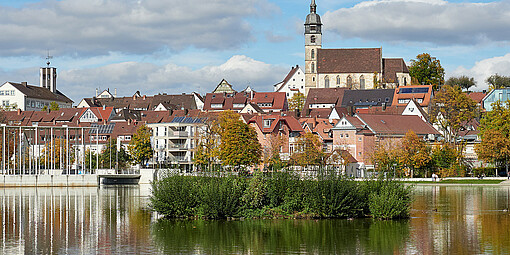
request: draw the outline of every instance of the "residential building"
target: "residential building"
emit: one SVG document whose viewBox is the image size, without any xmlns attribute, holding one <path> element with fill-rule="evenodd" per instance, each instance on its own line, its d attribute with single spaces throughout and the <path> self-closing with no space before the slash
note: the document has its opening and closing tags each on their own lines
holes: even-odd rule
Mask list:
<svg viewBox="0 0 510 255">
<path fill-rule="evenodd" d="M 234 93 L 210 93 L 206 94 L 204 106 L 204 110 L 210 112 L 229 110 L 239 112 L 243 110 L 247 105 L 251 103 L 256 105 L 265 112 L 278 112 L 287 111 L 288 107 L 286 94 L 282 92 L 238 92 Z"/>
<path fill-rule="evenodd" d="M 496 89 L 489 92 L 487 94 L 483 99 L 483 108 L 487 111 L 492 111 L 492 104 L 497 103 L 495 102 L 500 102 L 505 105 L 508 100 L 510 100 L 510 88 L 504 88 L 500 89 Z"/>
<path fill-rule="evenodd" d="M 305 94 L 305 88 L 304 90 L 305 84 L 305 75 L 302 69 L 297 65 L 291 68 L 291 70 L 284 79 L 284 80 L 274 85 L 273 86 L 275 92 L 282 92 L 286 93 L 287 99 L 292 98 L 295 94 L 300 93 Z"/>
<path fill-rule="evenodd" d="M 424 108 L 424 110 L 428 112 L 428 107 L 432 100 L 434 95 L 432 85 L 415 85 L 411 86 L 401 87 L 394 89 L 394 93 L 392 106 L 406 106 L 410 101 L 414 99 L 420 106 Z"/>
</svg>

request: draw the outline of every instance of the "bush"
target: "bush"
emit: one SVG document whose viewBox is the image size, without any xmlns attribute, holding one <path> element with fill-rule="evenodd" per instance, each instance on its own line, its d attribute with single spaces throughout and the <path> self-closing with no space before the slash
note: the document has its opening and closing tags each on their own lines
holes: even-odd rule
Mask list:
<svg viewBox="0 0 510 255">
<path fill-rule="evenodd" d="M 404 186 L 404 184 L 393 181 L 387 181 L 381 185 L 379 191 L 370 193 L 369 198 L 369 207 L 372 217 L 379 219 L 388 219 L 405 218 L 409 217 L 410 206 L 412 201 L 412 193 L 409 187 Z"/>
<path fill-rule="evenodd" d="M 372 216 L 376 218 L 387 219 L 408 217 L 411 200 L 411 190 L 400 183 L 383 179 L 359 182 L 334 174 L 320 174 L 314 179 L 300 179 L 298 175 L 293 173 L 274 173 L 265 176 L 261 173 L 255 173 L 253 178 L 240 177 L 231 175 L 226 177 L 214 176 L 189 177 L 177 175 L 171 175 L 153 183 L 151 201 L 152 209 L 169 218 L 202 216 L 206 218 L 249 217 L 300 217 L 337 218 Z"/>
<path fill-rule="evenodd" d="M 480 167 L 476 168 L 473 168 L 473 173 L 474 177 L 486 175 L 484 176 L 495 176 L 497 169 L 494 167 Z"/>
</svg>

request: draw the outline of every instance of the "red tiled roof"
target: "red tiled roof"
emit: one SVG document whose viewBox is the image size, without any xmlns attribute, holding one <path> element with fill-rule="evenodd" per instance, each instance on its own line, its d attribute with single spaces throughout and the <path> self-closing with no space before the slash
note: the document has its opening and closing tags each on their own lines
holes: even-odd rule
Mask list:
<svg viewBox="0 0 510 255">
<path fill-rule="evenodd" d="M 255 123 L 258 127 L 263 133 L 272 132 L 278 127 L 280 122 L 282 122 L 286 124 L 289 128 L 291 132 L 303 132 L 303 129 L 299 122 L 296 118 L 290 116 L 272 115 L 257 115 L 259 116 L 255 116 L 248 121 L 248 125 L 250 123 Z M 270 127 L 266 128 L 264 128 L 264 120 L 268 120 L 266 119 L 271 119 L 273 120 Z"/>
<path fill-rule="evenodd" d="M 480 104 L 482 103 L 482 99 L 487 95 L 487 93 L 481 92 L 472 92 L 466 95 L 468 96 L 468 97 L 472 99 L 476 102 Z"/>
<path fill-rule="evenodd" d="M 389 115 L 358 114 L 357 116 L 363 123 L 367 125 L 369 129 L 377 134 L 404 135 L 410 130 L 414 131 L 418 135 L 423 135 L 434 134 L 439 135 L 438 131 L 433 128 L 429 123 L 427 123 L 417 116 Z"/>
<path fill-rule="evenodd" d="M 313 88 L 309 90 L 306 100 L 304 108 L 303 113 L 307 116 L 310 108 L 310 104 L 335 104 L 335 106 L 341 106 L 344 93 L 349 88 Z"/>
<path fill-rule="evenodd" d="M 353 49 L 319 49 L 317 55 L 317 73 L 372 73 L 376 72 L 381 73 L 382 63 L 382 57 L 381 48 L 357 48 Z"/>
</svg>

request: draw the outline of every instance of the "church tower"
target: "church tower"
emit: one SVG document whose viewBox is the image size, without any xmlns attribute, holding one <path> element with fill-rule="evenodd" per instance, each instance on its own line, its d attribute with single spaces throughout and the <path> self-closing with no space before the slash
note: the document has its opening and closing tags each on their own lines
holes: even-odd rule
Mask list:
<svg viewBox="0 0 510 255">
<path fill-rule="evenodd" d="M 56 88 L 57 72 L 55 67 L 50 67 L 50 62 L 48 60 L 52 58 L 48 53 L 47 62 L 47 67 L 41 67 L 40 70 L 40 87 L 48 88 L 51 92 L 56 93 L 57 89 Z"/>
<path fill-rule="evenodd" d="M 322 46 L 322 24 L 320 18 L 320 16 L 316 13 L 317 5 L 315 4 L 315 0 L 312 0 L 310 6 L 310 13 L 307 15 L 305 25 L 305 68 L 305 93 L 307 96 L 309 88 L 316 88 L 318 83 L 317 66 L 317 55 L 318 51 Z"/>
</svg>

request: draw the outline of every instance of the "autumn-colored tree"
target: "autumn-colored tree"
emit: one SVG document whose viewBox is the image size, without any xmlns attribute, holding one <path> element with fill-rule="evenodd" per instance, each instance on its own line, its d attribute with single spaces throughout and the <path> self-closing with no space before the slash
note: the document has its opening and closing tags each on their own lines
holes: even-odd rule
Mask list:
<svg viewBox="0 0 510 255">
<path fill-rule="evenodd" d="M 297 138 L 295 149 L 295 153 L 291 155 L 290 163 L 294 165 L 302 166 L 304 167 L 312 165 L 324 165 L 326 155 L 323 151 L 322 147 L 322 143 L 317 136 L 311 133 L 307 133 Z"/>
<path fill-rule="evenodd" d="M 431 160 L 431 165 L 434 170 L 442 177 L 461 177 L 465 176 L 466 168 L 465 164 L 463 161 L 463 156 L 462 152 L 464 146 L 444 143 L 432 149 Z"/>
<path fill-rule="evenodd" d="M 410 175 L 412 179 L 416 173 L 422 176 L 427 176 L 426 170 L 428 167 L 430 160 L 430 156 L 431 148 L 427 146 L 424 140 L 417 135 L 411 130 L 407 132 L 402 141 L 401 153 L 399 155 L 399 162 L 410 170 Z"/>
<path fill-rule="evenodd" d="M 8 169 L 12 164 L 11 160 L 15 152 L 15 146 L 13 137 L 19 137 L 19 133 L 18 132 L 6 129 L 5 138 L 3 136 L 3 129 L 0 128 L 0 141 L 4 141 L 5 145 L 6 146 L 0 145 L 0 164 L 4 163 L 5 162 L 5 168 Z M 2 170 L 2 166 L 0 165 L 0 171 Z M 5 154 L 5 161 L 4 161 L 3 157 Z M 4 149 L 5 147 L 5 152 L 3 151 Z"/>
<path fill-rule="evenodd" d="M 106 143 L 104 148 L 102 152 L 99 157 L 100 168 L 107 168 L 126 169 L 131 160 L 130 155 L 126 151 L 123 146 L 120 146 L 119 150 L 117 150 L 117 139 L 111 137 Z M 118 164 L 116 167 L 116 163 Z"/>
<path fill-rule="evenodd" d="M 417 55 L 416 60 L 411 60 L 411 64 L 409 70 L 410 75 L 413 79 L 417 81 L 418 85 L 422 84 L 433 85 L 434 90 L 438 90 L 440 85 L 444 85 L 444 76 L 445 72 L 441 65 L 439 60 L 427 53 Z"/>
<path fill-rule="evenodd" d="M 72 144 L 67 144 L 67 140 L 65 139 L 56 138 L 49 142 L 45 144 L 44 148 L 41 152 L 39 159 L 40 159 L 40 164 L 50 169 L 53 165 L 57 169 L 67 169 L 67 163 L 71 164 L 74 162 L 75 156 L 74 150 Z"/>
<path fill-rule="evenodd" d="M 475 150 L 481 160 L 495 164 L 497 166 L 506 166 L 508 169 L 508 160 L 510 157 L 510 101 L 504 103 L 498 102 L 493 105 L 493 110 L 486 113 L 484 117 L 481 119 L 479 128 L 480 132 L 479 135 L 481 139 L 481 143 L 475 145 Z"/>
<path fill-rule="evenodd" d="M 289 108 L 289 110 L 293 111 L 297 111 L 301 112 L 303 109 L 305 104 L 306 98 L 301 92 L 298 92 L 294 94 L 293 97 L 288 100 Z"/>
<path fill-rule="evenodd" d="M 138 129 L 134 135 L 133 135 L 128 147 L 129 152 L 133 160 L 137 163 L 144 165 L 149 159 L 153 157 L 154 152 L 151 146 L 150 140 L 151 134 L 151 130 L 145 125 L 141 125 Z"/>
<path fill-rule="evenodd" d="M 231 111 L 225 111 L 220 114 L 219 121 L 219 126 L 220 130 L 219 134 L 221 142 L 220 143 L 218 156 L 224 166 L 233 166 L 237 168 L 243 166 L 251 166 L 259 163 L 261 159 L 261 155 L 262 151 L 260 143 L 258 141 L 256 131 L 241 120 L 238 114 Z"/>
<path fill-rule="evenodd" d="M 469 77 L 464 75 L 456 77 L 451 77 L 447 80 L 445 84 L 447 85 L 454 86 L 459 86 L 459 87 L 468 91 L 470 87 L 476 86 L 476 83 L 473 77 Z"/>
<path fill-rule="evenodd" d="M 195 140 L 197 145 L 194 150 L 194 154 L 193 159 L 194 164 L 203 170 L 207 167 L 210 171 L 211 165 L 215 163 L 218 156 L 220 144 L 219 128 L 219 124 L 217 118 L 211 114 L 208 119 L 198 128 L 198 132 L 195 132 Z"/>
<path fill-rule="evenodd" d="M 475 101 L 474 101 L 461 91 L 460 87 L 445 85 L 440 90 L 435 96 L 431 104 L 430 109 L 431 121 L 439 126 L 444 136 L 445 140 L 449 143 L 455 143 L 457 136 L 464 124 L 473 119 L 477 114 L 478 108 Z"/>
<path fill-rule="evenodd" d="M 52 111 L 58 111 L 60 108 L 58 104 L 59 103 L 57 103 L 53 101 L 50 103 L 49 110 Z M 48 110 L 48 106 L 45 105 L 42 109 L 42 111 L 46 111 Z"/>
<path fill-rule="evenodd" d="M 492 75 L 486 79 L 486 81 L 489 85 L 489 90 L 491 90 L 491 91 L 495 89 L 506 88 L 510 87 L 510 77 L 497 74 L 494 74 Z"/>
<path fill-rule="evenodd" d="M 282 137 L 277 135 L 271 135 L 266 138 L 266 142 L 263 148 L 263 162 L 265 166 L 272 170 L 278 170 L 282 168 L 285 164 L 281 158 L 280 153 L 281 149 L 283 145 L 284 141 Z"/>
<path fill-rule="evenodd" d="M 399 156 L 401 152 L 401 143 L 393 140 L 386 140 L 385 142 L 381 141 L 378 144 L 370 154 L 371 161 L 375 167 L 375 170 L 379 172 L 387 172 L 396 176 L 400 176 L 402 174 L 401 170 L 401 166 L 399 160 Z"/>
</svg>

